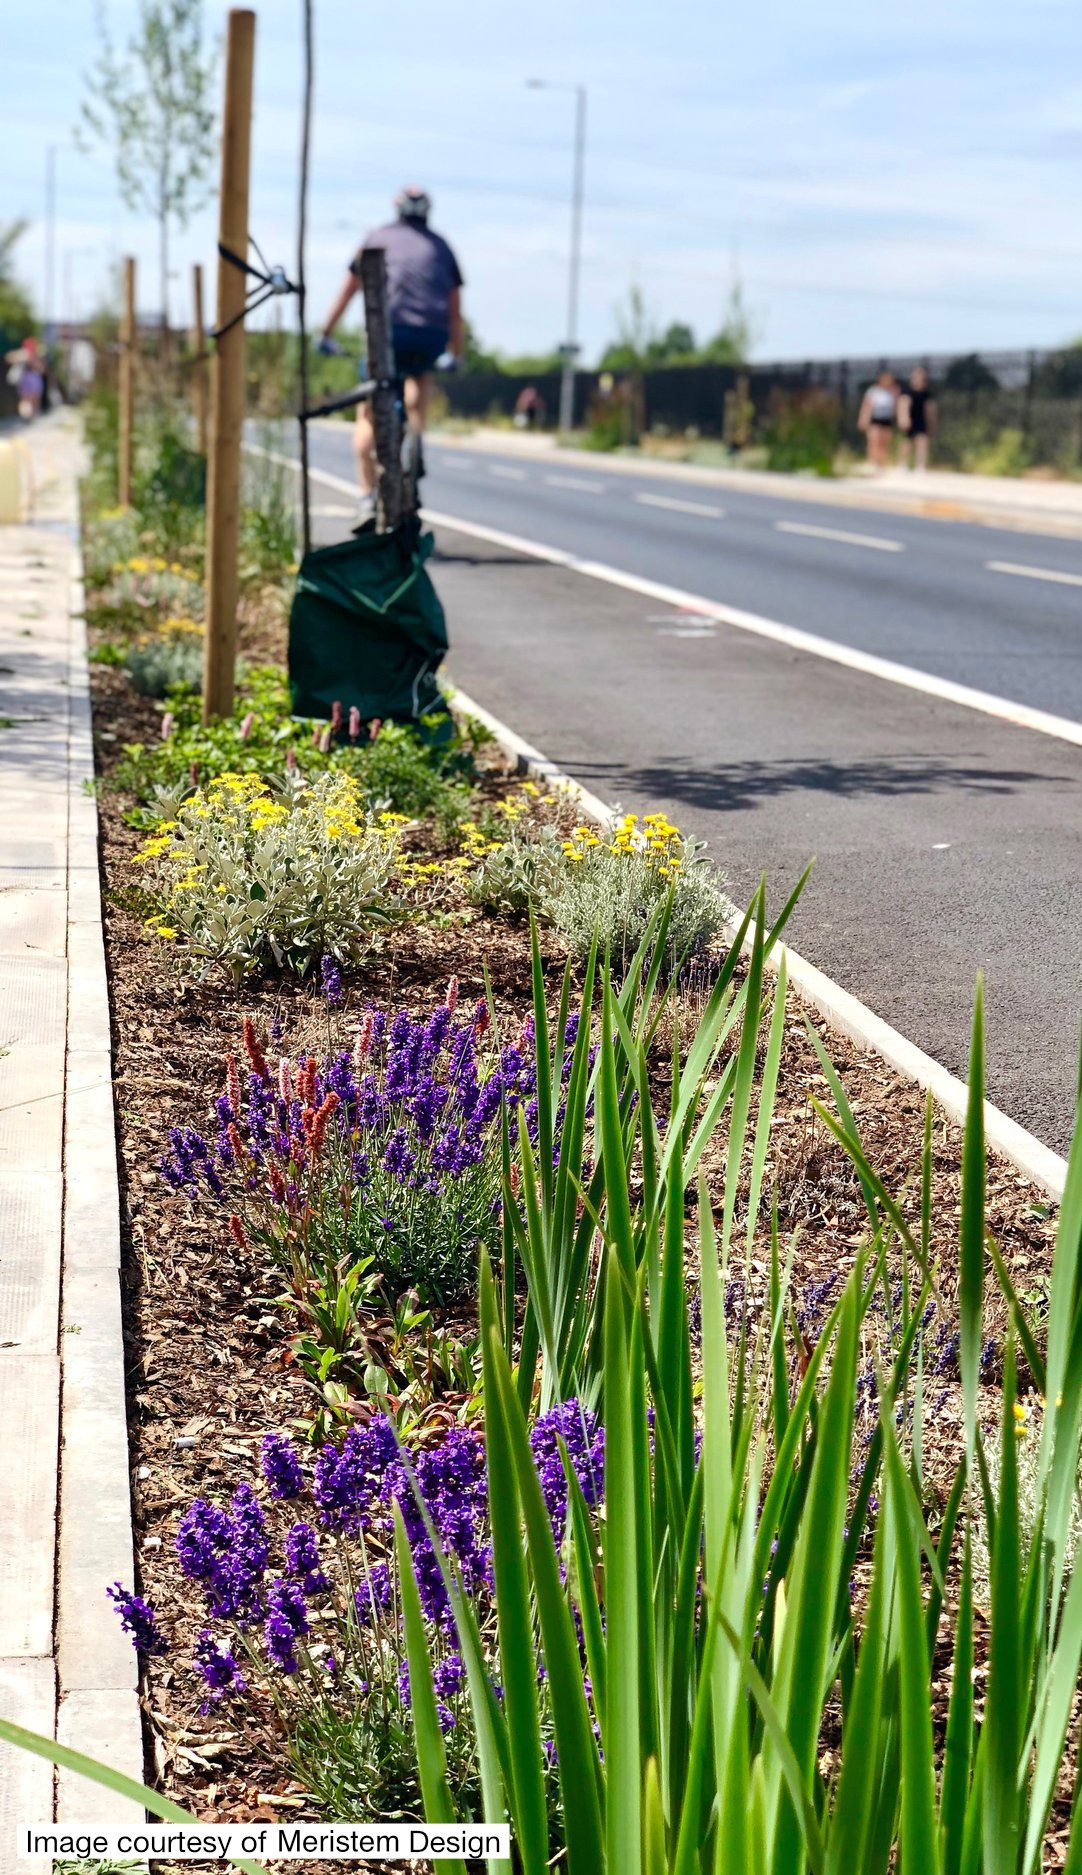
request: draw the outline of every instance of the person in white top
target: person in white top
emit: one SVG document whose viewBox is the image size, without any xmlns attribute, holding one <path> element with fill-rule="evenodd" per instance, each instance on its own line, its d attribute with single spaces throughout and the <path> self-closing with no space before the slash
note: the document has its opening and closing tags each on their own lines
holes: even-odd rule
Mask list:
<svg viewBox="0 0 1082 1875">
<path fill-rule="evenodd" d="M 874 468 L 879 469 L 887 467 L 890 458 L 891 440 L 897 417 L 898 389 L 894 376 L 885 366 L 865 393 L 858 418 L 858 427 L 866 435 L 868 464 Z"/>
</svg>

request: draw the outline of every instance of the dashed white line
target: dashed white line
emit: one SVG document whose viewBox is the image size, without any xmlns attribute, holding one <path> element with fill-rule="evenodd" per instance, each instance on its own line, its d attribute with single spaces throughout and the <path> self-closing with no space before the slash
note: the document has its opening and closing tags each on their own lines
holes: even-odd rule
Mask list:
<svg viewBox="0 0 1082 1875">
<path fill-rule="evenodd" d="M 487 468 L 489 475 L 497 478 L 518 481 L 527 479 L 527 470 L 516 467 L 491 465 Z"/>
<path fill-rule="evenodd" d="M 1082 587 L 1082 574 L 1073 574 L 1056 570 L 1041 568 L 1026 564 L 997 561 L 987 561 L 985 565 L 986 570 L 1016 576 L 1062 584 Z"/>
<path fill-rule="evenodd" d="M 724 517 L 726 510 L 721 507 L 698 503 L 661 495 L 646 493 L 638 493 L 635 497 L 636 501 L 644 505 L 717 519 Z"/>
<path fill-rule="evenodd" d="M 431 508 L 425 505 L 424 520 L 605 583 L 682 608 L 704 624 L 711 620 L 838 665 L 1075 745 L 1082 746 L 1082 723 L 949 680 L 694 593 L 577 556 L 567 550 Z M 244 450 L 299 472 L 299 459 L 245 441 Z M 355 484 L 329 471 L 312 468 L 309 479 L 352 495 Z"/>
<path fill-rule="evenodd" d="M 545 474 L 544 479 L 548 485 L 572 489 L 576 491 L 599 495 L 604 491 L 605 484 L 591 479 L 555 474 Z"/>
<path fill-rule="evenodd" d="M 441 453 L 440 462 L 440 467 L 460 472 L 472 472 L 476 467 L 476 463 L 472 460 L 454 456 L 450 456 L 445 459 Z"/>
<path fill-rule="evenodd" d="M 885 552 L 904 552 L 904 543 L 863 533 L 849 532 L 806 523 L 787 521 L 778 521 L 774 524 L 776 531 L 829 540 Z"/>
</svg>

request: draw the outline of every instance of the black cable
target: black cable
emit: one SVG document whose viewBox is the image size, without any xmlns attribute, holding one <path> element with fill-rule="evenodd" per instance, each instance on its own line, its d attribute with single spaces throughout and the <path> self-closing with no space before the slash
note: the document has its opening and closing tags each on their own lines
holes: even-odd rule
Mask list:
<svg viewBox="0 0 1082 1875">
<path fill-rule="evenodd" d="M 308 405 L 308 355 L 306 325 L 306 293 L 305 260 L 311 110 L 313 79 L 313 0 L 303 0 L 304 78 L 298 224 L 297 281 L 299 345 L 299 376 L 300 412 L 306 413 Z M 302 414 L 300 422 L 300 458 L 301 468 L 303 549 L 306 557 L 311 549 L 308 436 L 306 420 Z"/>
</svg>

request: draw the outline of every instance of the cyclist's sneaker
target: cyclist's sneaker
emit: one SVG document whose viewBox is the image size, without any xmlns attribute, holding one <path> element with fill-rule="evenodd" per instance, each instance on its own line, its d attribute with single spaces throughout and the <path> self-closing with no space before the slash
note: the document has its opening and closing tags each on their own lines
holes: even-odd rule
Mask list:
<svg viewBox="0 0 1082 1875">
<path fill-rule="evenodd" d="M 376 515 L 376 501 L 373 493 L 363 493 L 359 496 L 357 517 L 352 530 L 355 534 L 375 525 Z"/>
</svg>

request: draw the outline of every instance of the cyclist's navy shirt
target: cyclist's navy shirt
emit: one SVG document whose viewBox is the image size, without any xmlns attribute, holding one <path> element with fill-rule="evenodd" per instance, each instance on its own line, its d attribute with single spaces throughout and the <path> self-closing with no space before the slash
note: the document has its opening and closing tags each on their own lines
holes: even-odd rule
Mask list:
<svg viewBox="0 0 1082 1875">
<path fill-rule="evenodd" d="M 398 219 L 367 234 L 361 250 L 382 249 L 386 254 L 389 311 L 392 325 L 447 330 L 449 323 L 450 293 L 464 283 L 455 255 L 447 242 L 424 224 Z M 359 275 L 360 252 L 351 263 L 351 272 Z"/>
</svg>

